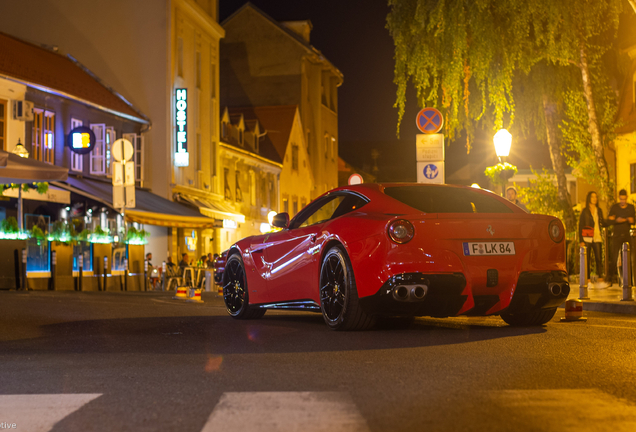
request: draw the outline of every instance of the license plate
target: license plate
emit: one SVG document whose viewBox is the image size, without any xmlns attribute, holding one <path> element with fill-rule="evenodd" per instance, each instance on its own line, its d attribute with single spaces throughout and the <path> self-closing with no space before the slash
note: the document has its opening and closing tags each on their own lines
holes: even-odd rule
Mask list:
<svg viewBox="0 0 636 432">
<path fill-rule="evenodd" d="M 514 242 L 464 242 L 463 244 L 464 256 L 475 256 L 480 255 L 484 256 L 491 255 L 515 255 Z"/>
</svg>

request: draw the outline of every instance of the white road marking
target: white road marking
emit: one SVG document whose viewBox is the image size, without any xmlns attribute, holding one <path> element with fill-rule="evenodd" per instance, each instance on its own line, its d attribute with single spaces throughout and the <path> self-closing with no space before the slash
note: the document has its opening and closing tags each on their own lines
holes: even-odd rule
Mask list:
<svg viewBox="0 0 636 432">
<path fill-rule="evenodd" d="M 525 429 L 560 432 L 610 431 L 615 432 L 636 432 L 636 405 L 595 389 L 568 389 L 558 390 L 514 390 L 491 393 L 491 397 L 495 403 L 503 408 L 501 419 L 502 423 L 508 420 L 515 423 L 526 425 Z"/>
<path fill-rule="evenodd" d="M 10 425 L 15 423 L 16 427 L 7 430 L 30 432 L 48 432 L 61 420 L 76 411 L 89 402 L 102 395 L 100 394 L 38 394 L 34 395 L 0 395 L 0 421 Z"/>
<path fill-rule="evenodd" d="M 340 432 L 369 432 L 368 425 L 347 393 L 326 392 L 230 392 L 222 395 L 201 432 L 215 432 L 238 431 L 263 432 L 279 431 L 292 432 L 317 432 L 321 431 Z"/>
</svg>

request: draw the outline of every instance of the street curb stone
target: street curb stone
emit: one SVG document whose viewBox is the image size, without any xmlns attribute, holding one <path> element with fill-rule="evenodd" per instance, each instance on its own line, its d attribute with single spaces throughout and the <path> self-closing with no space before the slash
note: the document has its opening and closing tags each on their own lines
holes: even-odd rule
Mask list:
<svg viewBox="0 0 636 432">
<path fill-rule="evenodd" d="M 619 314 L 625 314 L 636 315 L 636 302 L 630 301 L 632 302 L 607 302 L 589 301 L 583 300 L 583 310 L 586 311 L 601 312 Z M 565 306 L 565 302 L 558 307 L 563 309 Z"/>
</svg>

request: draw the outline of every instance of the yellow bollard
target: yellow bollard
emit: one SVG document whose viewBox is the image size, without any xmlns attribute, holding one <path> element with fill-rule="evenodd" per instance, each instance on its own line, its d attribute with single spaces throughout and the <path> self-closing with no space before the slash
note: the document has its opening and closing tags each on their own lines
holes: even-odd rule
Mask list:
<svg viewBox="0 0 636 432">
<path fill-rule="evenodd" d="M 560 318 L 562 322 L 581 321 L 587 321 L 587 317 L 583 317 L 583 301 L 576 299 L 570 299 L 565 302 L 565 317 Z"/>
<path fill-rule="evenodd" d="M 187 293 L 187 287 L 183 286 L 185 287 L 177 287 L 176 289 L 176 293 L 173 299 L 178 300 L 185 300 L 188 298 Z"/>
<path fill-rule="evenodd" d="M 186 301 L 186 302 L 197 303 L 204 303 L 201 297 L 201 289 L 191 288 L 189 289 L 188 290 L 188 297 Z"/>
</svg>

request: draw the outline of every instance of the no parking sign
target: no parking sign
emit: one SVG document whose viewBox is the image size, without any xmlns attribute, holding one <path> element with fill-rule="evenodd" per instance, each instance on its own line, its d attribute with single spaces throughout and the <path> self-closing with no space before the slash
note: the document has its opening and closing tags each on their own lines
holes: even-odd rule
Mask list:
<svg viewBox="0 0 636 432">
<path fill-rule="evenodd" d="M 433 134 L 438 132 L 442 129 L 443 123 L 443 117 L 440 111 L 435 108 L 428 107 L 421 109 L 416 118 L 417 127 L 422 133 L 429 134 Z"/>
</svg>

